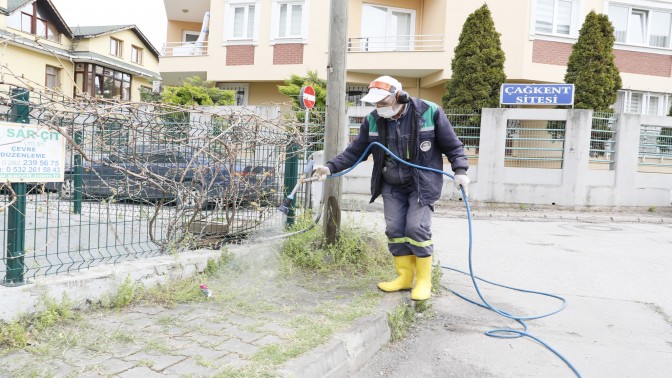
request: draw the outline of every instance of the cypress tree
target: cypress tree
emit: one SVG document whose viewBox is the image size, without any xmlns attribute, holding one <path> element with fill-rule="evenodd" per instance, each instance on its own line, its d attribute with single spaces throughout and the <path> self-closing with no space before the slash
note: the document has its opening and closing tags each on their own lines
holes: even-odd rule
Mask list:
<svg viewBox="0 0 672 378">
<path fill-rule="evenodd" d="M 574 107 L 580 109 L 592 109 L 596 111 L 610 111 L 611 106 L 616 102 L 617 92 L 622 86 L 622 81 L 614 60 L 613 47 L 615 39 L 613 26 L 606 15 L 598 15 L 592 10 L 586 17 L 579 34 L 578 40 L 572 49 L 565 76 L 565 82 L 575 84 L 575 96 Z"/>
<path fill-rule="evenodd" d="M 452 71 L 451 79 L 445 85 L 446 92 L 443 98 L 444 108 L 461 108 L 478 109 L 486 107 L 499 107 L 499 91 L 501 86 L 506 80 L 506 75 L 504 71 L 505 54 L 501 48 L 500 35 L 496 30 L 492 16 L 487 4 L 485 4 L 467 17 L 460 35 L 458 44 L 454 51 L 454 56 L 451 63 Z"/>
<path fill-rule="evenodd" d="M 617 101 L 617 92 L 622 86 L 622 82 L 618 68 L 616 67 L 613 46 L 615 41 L 614 28 L 607 15 L 599 14 L 591 11 L 587 16 L 580 30 L 577 43 L 573 45 L 565 76 L 565 82 L 575 84 L 574 107 L 578 109 L 592 109 L 597 112 L 610 112 L 612 105 Z M 612 137 L 608 124 L 594 117 L 591 134 L 591 155 L 599 155 L 604 153 L 605 141 Z M 549 121 L 549 129 L 554 127 Z"/>
</svg>

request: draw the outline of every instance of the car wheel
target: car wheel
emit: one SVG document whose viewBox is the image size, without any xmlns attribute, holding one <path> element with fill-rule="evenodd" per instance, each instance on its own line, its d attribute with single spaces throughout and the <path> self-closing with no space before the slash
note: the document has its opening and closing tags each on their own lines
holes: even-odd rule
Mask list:
<svg viewBox="0 0 672 378">
<path fill-rule="evenodd" d="M 58 192 L 58 198 L 60 199 L 69 200 L 74 198 L 74 194 L 75 188 L 74 179 L 70 178 L 65 178 L 65 180 L 61 183 L 60 188 Z"/>
<path fill-rule="evenodd" d="M 202 189 L 202 185 L 197 183 L 193 184 L 189 183 L 184 183 L 183 187 L 179 190 L 176 199 L 176 206 L 183 208 L 197 209 L 201 209 L 205 206 L 206 200 L 205 195 Z"/>
</svg>

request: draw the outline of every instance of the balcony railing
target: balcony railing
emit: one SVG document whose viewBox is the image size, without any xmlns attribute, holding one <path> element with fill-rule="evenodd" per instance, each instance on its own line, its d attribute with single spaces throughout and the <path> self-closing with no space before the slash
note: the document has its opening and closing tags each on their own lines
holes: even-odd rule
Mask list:
<svg viewBox="0 0 672 378">
<path fill-rule="evenodd" d="M 444 47 L 444 34 L 428 34 L 426 35 L 402 35 L 378 37 L 351 37 L 348 41 L 348 52 L 370 52 L 393 51 L 443 51 Z"/>
<path fill-rule="evenodd" d="M 162 57 L 179 56 L 203 56 L 207 55 L 208 50 L 207 41 L 201 43 L 189 42 L 168 42 L 163 44 L 161 54 Z"/>
</svg>

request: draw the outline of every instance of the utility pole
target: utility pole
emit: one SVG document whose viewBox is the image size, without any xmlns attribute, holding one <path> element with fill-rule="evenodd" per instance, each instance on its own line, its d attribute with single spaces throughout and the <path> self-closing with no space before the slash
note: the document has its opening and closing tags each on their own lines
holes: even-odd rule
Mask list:
<svg viewBox="0 0 672 378">
<path fill-rule="evenodd" d="M 327 96 L 326 100 L 327 112 L 325 135 L 324 157 L 326 161 L 334 157 L 346 147 L 346 138 L 345 128 L 347 124 L 347 110 L 345 100 L 345 83 L 347 44 L 347 31 L 348 1 L 340 0 L 330 0 L 330 22 L 329 35 L 327 73 Z M 337 234 L 340 229 L 341 219 L 341 210 L 340 206 L 341 198 L 342 179 L 340 178 L 329 179 L 324 182 L 324 197 L 325 201 L 324 232 L 327 244 L 334 244 Z"/>
</svg>

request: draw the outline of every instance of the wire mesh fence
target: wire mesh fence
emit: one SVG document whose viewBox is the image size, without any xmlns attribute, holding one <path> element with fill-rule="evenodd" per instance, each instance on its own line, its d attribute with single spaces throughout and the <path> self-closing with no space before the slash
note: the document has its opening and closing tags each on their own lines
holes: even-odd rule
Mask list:
<svg viewBox="0 0 672 378">
<path fill-rule="evenodd" d="M 614 113 L 602 112 L 593 112 L 591 131 L 589 168 L 600 170 L 613 170 L 614 168 L 616 146 L 614 125 L 616 120 Z"/>
<path fill-rule="evenodd" d="M 460 140 L 464 145 L 465 149 L 465 153 L 470 160 L 470 163 L 473 164 L 477 161 L 479 149 L 481 121 L 481 109 L 445 109 L 445 113 Z"/>
<path fill-rule="evenodd" d="M 297 165 L 287 170 L 287 161 L 307 159 L 305 151 L 321 148 L 322 139 L 317 136 L 306 136 L 298 114 L 291 112 L 259 115 L 259 109 L 227 108 L 208 110 L 173 107 L 153 104 L 113 102 L 85 98 L 71 99 L 53 93 L 1 85 L 0 90 L 0 127 L 6 138 L 0 141 L 1 151 L 33 151 L 25 158 L 0 160 L 0 172 L 14 183 L 0 184 L 0 207 L 5 215 L 0 220 L 0 242 L 4 249 L 0 263 L 0 274 L 10 279 L 71 272 L 106 263 L 111 263 L 201 247 L 216 247 L 226 242 L 246 240 L 252 233 L 284 227 L 285 220 L 276 207 L 298 177 Z M 43 138 L 65 138 L 63 158 L 45 159 Z M 54 172 L 64 180 L 39 180 Z M 16 234 L 21 227 L 24 234 Z"/>
<path fill-rule="evenodd" d="M 672 128 L 652 125 L 648 125 L 642 124 L 640 130 L 639 151 L 638 158 L 639 156 L 638 169 L 639 172 L 660 173 L 672 173 Z"/>
<path fill-rule="evenodd" d="M 505 167 L 537 168 L 562 169 L 566 121 L 515 120 L 510 119 L 507 123 L 505 154 Z"/>
</svg>

